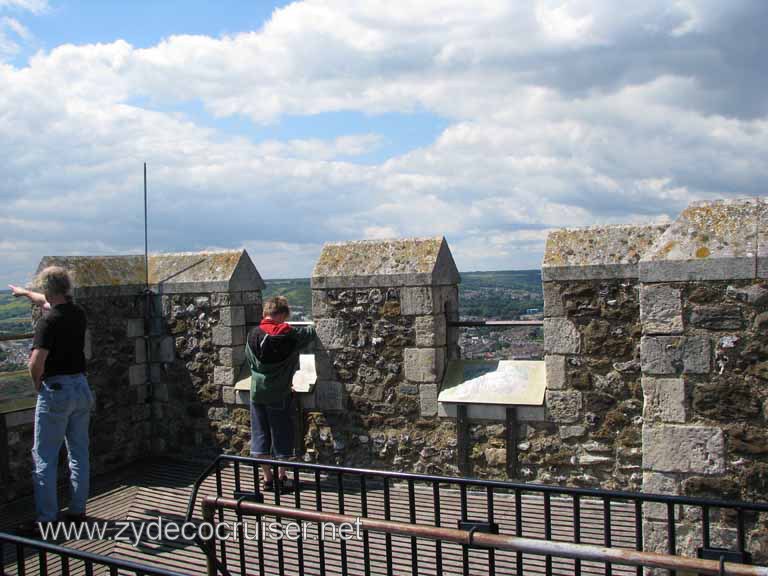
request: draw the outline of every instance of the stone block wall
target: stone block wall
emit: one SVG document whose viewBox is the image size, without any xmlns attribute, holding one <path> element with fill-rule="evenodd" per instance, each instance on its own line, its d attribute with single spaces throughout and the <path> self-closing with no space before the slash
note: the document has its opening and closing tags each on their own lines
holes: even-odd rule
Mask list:
<svg viewBox="0 0 768 576">
<path fill-rule="evenodd" d="M 762 201 L 748 200 L 695 205 L 688 207 L 641 262 L 641 313 L 643 321 L 641 352 L 644 401 L 643 438 L 643 491 L 733 500 L 764 501 L 768 498 L 768 313 L 768 279 L 759 274 L 757 231 L 768 225 Z M 678 550 L 691 555 L 700 541 L 700 520 L 678 509 Z M 666 511 L 650 506 L 646 511 L 646 539 L 658 550 L 666 549 Z M 768 524 L 747 517 L 748 547 L 759 555 L 758 561 L 768 561 L 768 548 L 756 545 L 768 539 Z M 733 547 L 736 537 L 733 519 L 715 512 L 712 521 L 715 528 L 714 546 Z"/>
<path fill-rule="evenodd" d="M 664 228 L 616 226 L 550 233 L 543 269 L 545 312 L 544 328 L 547 380 L 546 402 L 548 422 L 529 426 L 528 437 L 520 450 L 523 479 L 602 488 L 640 489 L 642 482 L 641 464 L 642 454 L 641 426 L 643 409 L 639 355 L 641 333 L 638 270 L 639 255 L 658 238 Z"/>
<path fill-rule="evenodd" d="M 528 439 L 532 448 L 545 451 L 549 472 L 534 468 L 537 479 L 667 494 L 765 502 L 768 495 L 768 276 L 765 269 L 768 204 L 762 199 L 693 203 L 668 227 L 615 227 L 555 232 L 549 236 L 543 270 L 545 302 L 545 339 L 548 386 L 546 397 L 549 424 Z M 701 542 L 699 511 L 675 510 L 678 553 L 693 555 Z M 649 504 L 644 508 L 644 541 L 646 550 L 666 551 L 667 509 Z M 747 517 L 747 546 L 759 562 L 768 560 L 768 526 L 765 518 Z M 713 546 L 734 547 L 734 518 L 713 509 Z"/>
<path fill-rule="evenodd" d="M 0 492 L 0 504 L 13 500 L 25 494 L 30 493 L 32 489 L 31 480 L 32 461 L 31 452 L 34 440 L 34 409 L 19 411 L 0 415 L 0 448 L 2 452 L 0 456 L 0 484 L 3 488 Z"/>
<path fill-rule="evenodd" d="M 260 288 L 248 291 L 176 294 L 163 295 L 162 299 L 163 315 L 176 355 L 164 365 L 160 381 L 162 396 L 154 406 L 159 449 L 200 457 L 212 457 L 221 452 L 247 455 L 250 441 L 250 418 L 248 408 L 237 403 L 234 386 L 245 360 L 246 318 L 261 318 L 262 301 Z"/>
<path fill-rule="evenodd" d="M 319 338 L 315 353 L 318 376 L 314 399 L 307 408 L 306 460 L 429 472 L 456 473 L 455 459 L 456 433 L 453 421 L 440 421 L 437 416 L 437 396 L 449 356 L 453 356 L 457 347 L 457 331 L 448 329 L 447 322 L 458 317 L 458 274 L 444 240 L 440 238 L 373 242 L 356 242 L 326 245 L 315 269 L 312 281 L 313 313 Z"/>
<path fill-rule="evenodd" d="M 220 452 L 245 453 L 250 435 L 248 411 L 235 403 L 233 384 L 244 360 L 245 323 L 261 319 L 261 291 L 264 285 L 245 251 L 220 253 L 152 255 L 149 263 L 151 296 L 148 300 L 141 280 L 145 277 L 143 256 L 44 258 L 39 268 L 55 264 L 69 268 L 75 281 L 74 299 L 85 309 L 88 319 L 86 350 L 88 379 L 95 398 L 90 431 L 92 474 L 99 474 L 125 466 L 152 454 L 175 453 L 209 458 Z M 3 415 L 0 438 L 6 460 L 0 468 L 6 470 L 0 503 L 31 492 L 31 455 L 34 409 Z M 65 465 L 58 478 L 66 480 Z"/>
</svg>

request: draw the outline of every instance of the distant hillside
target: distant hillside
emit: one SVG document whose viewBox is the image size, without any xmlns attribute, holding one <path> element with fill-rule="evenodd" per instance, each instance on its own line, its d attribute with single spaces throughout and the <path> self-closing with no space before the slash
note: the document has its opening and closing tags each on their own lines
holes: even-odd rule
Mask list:
<svg viewBox="0 0 768 576">
<path fill-rule="evenodd" d="M 543 309 L 543 303 L 540 270 L 519 270 L 515 271 L 495 271 L 465 272 L 461 273 L 460 296 L 460 314 L 462 318 L 477 317 L 496 319 L 516 319 L 530 309 Z M 277 295 L 285 295 L 297 311 L 303 311 L 308 317 L 311 313 L 311 291 L 309 278 L 265 280 L 264 299 Z"/>
<path fill-rule="evenodd" d="M 302 316 L 307 317 L 311 317 L 311 290 L 309 278 L 301 278 L 297 279 L 277 279 L 265 281 L 266 288 L 262 295 L 264 300 L 271 297 L 278 296 L 285 296 L 288 300 L 294 313 L 293 318 L 299 320 Z"/>
<path fill-rule="evenodd" d="M 459 293 L 460 317 L 465 318 L 479 318 L 505 320 L 515 319 L 529 311 L 537 310 L 539 313 L 543 308 L 543 297 L 540 270 L 517 270 L 507 271 L 462 272 Z"/>
<path fill-rule="evenodd" d="M 29 301 L 25 298 L 14 298 L 10 291 L 0 291 L 0 335 L 5 334 L 25 333 L 31 331 L 31 318 Z"/>
</svg>

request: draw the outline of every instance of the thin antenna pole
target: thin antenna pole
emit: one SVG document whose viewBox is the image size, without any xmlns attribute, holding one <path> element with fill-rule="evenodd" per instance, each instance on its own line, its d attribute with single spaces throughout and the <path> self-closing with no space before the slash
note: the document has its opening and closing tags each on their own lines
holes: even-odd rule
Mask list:
<svg viewBox="0 0 768 576">
<path fill-rule="evenodd" d="M 147 205 L 147 166 L 145 161 L 144 166 L 144 225 L 145 247 L 145 281 L 146 289 L 149 290 L 148 258 L 148 228 Z"/>
</svg>

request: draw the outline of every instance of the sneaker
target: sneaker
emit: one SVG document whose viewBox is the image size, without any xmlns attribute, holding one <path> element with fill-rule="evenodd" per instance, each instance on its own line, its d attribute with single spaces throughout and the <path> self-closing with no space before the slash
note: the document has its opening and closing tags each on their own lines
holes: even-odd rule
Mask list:
<svg viewBox="0 0 768 576">
<path fill-rule="evenodd" d="M 63 516 L 63 521 L 68 523 L 79 524 L 87 522 L 87 517 L 85 513 L 78 513 L 66 512 Z"/>
</svg>

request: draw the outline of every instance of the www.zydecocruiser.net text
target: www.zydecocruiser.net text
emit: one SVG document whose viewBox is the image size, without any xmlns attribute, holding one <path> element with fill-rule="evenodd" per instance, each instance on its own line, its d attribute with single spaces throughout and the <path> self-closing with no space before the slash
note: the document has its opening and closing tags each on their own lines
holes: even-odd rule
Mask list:
<svg viewBox="0 0 768 576">
<path fill-rule="evenodd" d="M 137 547 L 141 542 L 212 540 L 237 541 L 241 538 L 246 541 L 263 539 L 292 541 L 303 540 L 341 541 L 362 540 L 362 531 L 359 517 L 352 523 L 273 521 L 263 520 L 259 522 L 246 519 L 236 522 L 178 522 L 158 517 L 148 521 L 115 520 L 111 521 L 95 521 L 79 523 L 39 523 L 40 533 L 45 540 L 111 540 L 125 542 Z"/>
</svg>

